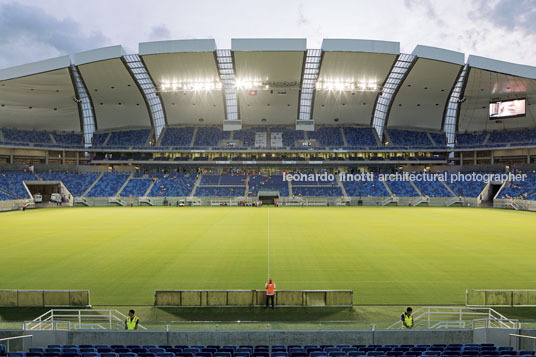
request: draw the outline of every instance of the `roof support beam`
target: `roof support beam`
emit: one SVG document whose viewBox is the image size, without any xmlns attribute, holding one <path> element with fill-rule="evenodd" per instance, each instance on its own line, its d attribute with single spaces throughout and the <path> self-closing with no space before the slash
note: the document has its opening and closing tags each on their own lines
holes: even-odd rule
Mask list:
<svg viewBox="0 0 536 357">
<path fill-rule="evenodd" d="M 305 64 L 301 84 L 299 104 L 299 111 L 298 120 L 296 124 L 296 129 L 302 129 L 301 121 L 303 123 L 309 121 L 310 125 L 304 125 L 306 128 L 310 126 L 310 130 L 314 130 L 314 122 L 312 119 L 313 102 L 316 82 L 318 77 L 322 56 L 322 50 L 318 49 L 311 49 L 306 52 Z"/>
<path fill-rule="evenodd" d="M 82 123 L 82 129 L 84 136 L 84 145 L 88 147 L 92 146 L 92 137 L 97 128 L 95 112 L 91 98 L 88 94 L 88 92 L 82 77 L 79 72 L 77 67 L 71 64 L 70 71 L 73 79 L 75 91 L 77 95 L 75 101 L 77 102 Z"/>
<path fill-rule="evenodd" d="M 469 66 L 465 65 L 461 70 L 449 96 L 443 120 L 443 130 L 446 134 L 448 147 L 454 147 L 455 143 L 455 135 L 457 128 L 457 123 L 459 116 L 459 111 L 468 77 L 469 70 Z"/>
<path fill-rule="evenodd" d="M 382 92 L 379 94 L 375 104 L 372 124 L 378 135 L 381 141 L 383 137 L 383 133 L 393 101 L 402 83 L 407 76 L 411 68 L 414 64 L 416 62 L 417 56 L 406 54 L 401 54 L 397 59 L 392 69 L 383 86 Z"/>
<path fill-rule="evenodd" d="M 140 90 L 145 100 L 151 119 L 155 134 L 155 143 L 159 138 L 166 124 L 166 118 L 161 99 L 157 93 L 155 85 L 139 55 L 127 55 L 122 57 L 127 68 Z"/>
<path fill-rule="evenodd" d="M 224 123 L 224 130 L 240 130 L 242 124 L 239 115 L 238 100 L 237 96 L 235 76 L 232 53 L 229 49 L 216 50 L 216 57 L 220 79 L 223 85 L 224 93 L 224 98 L 226 117 Z"/>
</svg>

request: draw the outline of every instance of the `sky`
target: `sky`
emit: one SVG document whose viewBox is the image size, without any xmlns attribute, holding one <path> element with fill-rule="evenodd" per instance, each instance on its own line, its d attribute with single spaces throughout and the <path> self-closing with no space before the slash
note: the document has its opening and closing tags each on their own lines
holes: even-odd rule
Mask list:
<svg viewBox="0 0 536 357">
<path fill-rule="evenodd" d="M 400 42 L 402 53 L 410 53 L 418 44 L 438 47 L 511 62 L 536 66 L 536 0 L 305 0 L 301 1 L 289 0 L 248 1 L 242 0 L 128 0 L 26 0 L 12 1 L 0 0 L 0 68 L 8 67 L 112 45 L 122 45 L 128 53 L 137 53 L 139 42 L 179 39 L 215 39 L 218 48 L 231 48 L 231 38 L 307 38 L 307 48 L 321 48 L 322 38 L 343 38 L 381 40 Z"/>
</svg>

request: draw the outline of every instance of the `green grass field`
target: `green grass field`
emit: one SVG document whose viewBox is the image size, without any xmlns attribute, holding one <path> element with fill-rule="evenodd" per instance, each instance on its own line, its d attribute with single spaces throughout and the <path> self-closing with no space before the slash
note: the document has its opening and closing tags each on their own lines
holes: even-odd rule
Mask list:
<svg viewBox="0 0 536 357">
<path fill-rule="evenodd" d="M 354 289 L 357 304 L 380 305 L 384 304 L 401 305 L 464 304 L 464 290 L 475 288 L 534 288 L 536 280 L 536 235 L 536 215 L 532 213 L 490 209 L 369 207 L 349 208 L 210 208 L 139 207 L 135 208 L 103 208 L 45 209 L 0 214 L 0 244 L 1 250 L 0 289 L 90 289 L 93 305 L 152 305 L 155 289 L 262 289 L 268 273 L 268 248 L 270 244 L 270 273 L 280 289 Z"/>
</svg>

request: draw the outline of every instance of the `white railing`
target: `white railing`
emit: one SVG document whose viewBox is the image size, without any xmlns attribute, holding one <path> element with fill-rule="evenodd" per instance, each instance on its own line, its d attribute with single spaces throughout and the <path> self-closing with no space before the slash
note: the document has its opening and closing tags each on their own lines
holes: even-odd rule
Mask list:
<svg viewBox="0 0 536 357">
<path fill-rule="evenodd" d="M 17 336 L 5 338 L 1 338 L 0 340 L 0 344 L 1 343 L 5 342 L 6 346 L 7 352 L 10 352 L 10 342 L 14 340 L 29 338 L 30 338 L 30 346 L 32 346 L 32 343 L 33 335 L 20 335 L 22 336 Z"/>
<path fill-rule="evenodd" d="M 523 335 L 517 334 L 509 334 L 509 345 L 514 347 L 516 350 L 520 350 L 520 340 L 523 338 L 530 340 L 532 340 L 534 343 L 534 347 L 532 348 L 523 348 L 526 350 L 536 350 L 536 337 L 532 336 Z M 516 344 L 517 345 L 513 346 L 512 341 L 512 337 L 515 337 L 516 339 Z"/>
<path fill-rule="evenodd" d="M 95 310 L 91 309 L 85 310 L 57 309 L 53 309 L 31 321 L 25 321 L 23 327 L 24 330 L 60 330 L 83 329 L 123 329 L 127 316 L 116 310 Z M 138 325 L 140 329 L 147 329 L 141 325 Z"/>
<path fill-rule="evenodd" d="M 519 321 L 510 319 L 504 316 L 493 309 L 489 308 L 450 307 L 434 307 L 430 306 L 417 309 L 413 313 L 414 326 L 417 328 L 439 329 L 437 328 L 465 328 L 469 326 L 476 328 L 484 327 L 489 328 L 519 328 Z M 404 327 L 401 321 L 397 321 L 387 328 L 390 329 L 399 329 Z"/>
</svg>

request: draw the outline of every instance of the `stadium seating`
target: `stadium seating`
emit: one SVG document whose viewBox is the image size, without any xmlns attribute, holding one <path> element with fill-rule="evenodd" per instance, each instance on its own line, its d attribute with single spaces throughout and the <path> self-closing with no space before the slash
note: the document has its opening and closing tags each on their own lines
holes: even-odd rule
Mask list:
<svg viewBox="0 0 536 357">
<path fill-rule="evenodd" d="M 110 137 L 107 142 L 105 146 L 127 147 L 134 146 L 145 146 L 148 140 L 151 129 L 137 129 L 139 130 L 134 130 L 114 131 L 110 133 Z"/>
<path fill-rule="evenodd" d="M 430 132 L 429 134 L 434 142 L 435 144 L 435 146 L 445 147 L 447 144 L 447 139 L 445 134 L 443 133 L 436 133 Z"/>
<path fill-rule="evenodd" d="M 125 173 L 104 173 L 103 175 L 96 183 L 86 195 L 88 197 L 111 197 L 117 194 L 117 193 L 121 187 L 131 174 Z"/>
<path fill-rule="evenodd" d="M 157 179 L 148 196 L 153 197 L 185 197 L 190 195 L 197 177 L 193 174 L 187 175 L 183 173 L 173 173 L 165 175 L 159 174 L 151 174 Z"/>
<path fill-rule="evenodd" d="M 193 137 L 195 128 L 193 127 L 182 127 L 178 128 L 172 127 L 168 127 L 165 131 L 160 144 L 162 146 L 185 147 L 190 147 L 192 142 Z"/>
<path fill-rule="evenodd" d="M 521 199 L 536 200 L 536 173 L 530 172 L 524 180 L 520 181 L 511 181 L 509 186 L 503 188 L 499 194 L 498 198 L 514 198 Z"/>
<path fill-rule="evenodd" d="M 16 197 L 17 199 L 21 199 L 30 198 L 29 194 L 22 181 L 35 181 L 38 179 L 34 174 L 26 172 L 5 171 L 0 173 L 0 190 L 4 191 L 4 198 L 9 199 L 14 199 L 8 197 Z"/>
<path fill-rule="evenodd" d="M 270 129 L 270 133 L 282 133 L 283 142 L 283 146 L 287 147 L 291 147 L 295 145 L 297 140 L 303 140 L 305 139 L 304 132 L 293 129 L 291 129 L 284 127 L 275 127 Z"/>
<path fill-rule="evenodd" d="M 82 134 L 78 133 L 54 133 L 53 136 L 57 144 L 62 145 L 66 147 L 75 147 L 83 145 Z"/>
<path fill-rule="evenodd" d="M 312 131 L 307 133 L 309 140 L 313 139 L 317 141 L 321 146 L 330 147 L 343 147 L 344 143 L 340 127 L 319 127 Z"/>
<path fill-rule="evenodd" d="M 267 132 L 267 128 L 251 128 L 249 129 L 244 129 L 236 131 L 233 134 L 233 139 L 242 141 L 244 147 L 254 147 L 255 145 L 255 138 L 256 132 Z"/>
<path fill-rule="evenodd" d="M 177 345 L 173 346 L 163 345 L 56 345 L 50 345 L 46 347 L 31 347 L 28 352 L 8 352 L 8 357 L 353 357 L 364 356 L 368 357 L 405 356 L 415 357 L 426 356 L 478 357 L 505 356 L 520 356 L 525 357 L 534 356 L 535 352 L 531 350 L 515 350 L 510 346 L 496 346 L 492 344 L 388 344 L 381 345 L 377 344 L 366 345 L 362 344 L 311 345 L 222 345 Z"/>
<path fill-rule="evenodd" d="M 195 139 L 194 146 L 199 147 L 205 147 L 218 146 L 221 140 L 230 140 L 230 132 L 224 131 L 218 127 L 198 127 Z"/>
<path fill-rule="evenodd" d="M 470 197 L 474 198 L 479 196 L 487 183 L 479 181 L 474 180 L 466 181 L 452 180 L 451 175 L 447 173 L 447 183 L 450 188 L 455 192 L 457 196 L 462 197 Z"/>
<path fill-rule="evenodd" d="M 52 144 L 50 133 L 44 131 L 24 130 L 13 129 L 3 128 L 2 130 L 4 141 L 11 142 L 36 143 L 43 143 Z"/>
<path fill-rule="evenodd" d="M 417 181 L 417 180 L 413 182 L 415 185 L 424 196 L 431 197 L 453 197 L 453 195 L 443 183 L 439 181 Z"/>
<path fill-rule="evenodd" d="M 418 197 L 419 193 L 417 192 L 409 181 L 399 180 L 388 180 L 386 182 L 390 189 L 393 194 L 399 197 Z"/>
<path fill-rule="evenodd" d="M 92 145 L 95 146 L 103 146 L 104 144 L 108 139 L 110 135 L 110 133 L 94 133 L 92 137 Z"/>
<path fill-rule="evenodd" d="M 75 173 L 53 172 L 40 172 L 39 177 L 44 181 L 61 181 L 65 186 L 70 193 L 75 197 L 79 197 L 83 195 L 83 194 L 100 175 L 100 173 Z"/>
<path fill-rule="evenodd" d="M 288 182 L 283 180 L 283 175 L 267 175 L 260 173 L 254 175 L 250 175 L 248 185 L 249 190 L 248 194 L 251 196 L 256 196 L 260 190 L 279 191 L 280 196 L 289 196 Z"/>
<path fill-rule="evenodd" d="M 120 197 L 143 197 L 149 188 L 153 181 L 152 179 L 136 178 L 131 178 L 120 193 Z"/>
<path fill-rule="evenodd" d="M 245 194 L 244 189 L 246 188 L 243 186 L 199 186 L 195 192 L 195 196 L 204 197 L 235 197 L 244 196 Z"/>
<path fill-rule="evenodd" d="M 374 133 L 372 128 L 360 127 L 344 127 L 343 129 L 347 144 L 350 147 L 374 147 L 378 146 L 376 137 Z"/>
<path fill-rule="evenodd" d="M 426 132 L 418 131 L 407 130 L 393 129 L 386 129 L 387 133 L 390 139 L 393 146 L 421 147 L 428 147 L 433 146 Z"/>
<path fill-rule="evenodd" d="M 343 192 L 339 186 L 292 186 L 292 195 L 300 197 L 338 197 L 343 196 Z"/>
<path fill-rule="evenodd" d="M 379 181 L 377 177 L 374 177 L 374 180 L 370 181 L 349 181 L 347 180 L 343 181 L 343 185 L 348 196 L 353 197 L 386 197 L 390 196 L 383 182 Z"/>
<path fill-rule="evenodd" d="M 487 133 L 472 134 L 468 133 L 461 133 L 456 135 L 456 146 L 471 147 L 475 147 L 482 146 L 488 135 Z"/>
<path fill-rule="evenodd" d="M 536 143 L 536 130 L 533 129 L 529 130 L 525 129 L 525 130 L 499 131 L 495 132 L 491 132 L 486 143 L 493 144 L 497 143 L 506 144 L 504 143 L 521 144 Z"/>
</svg>

